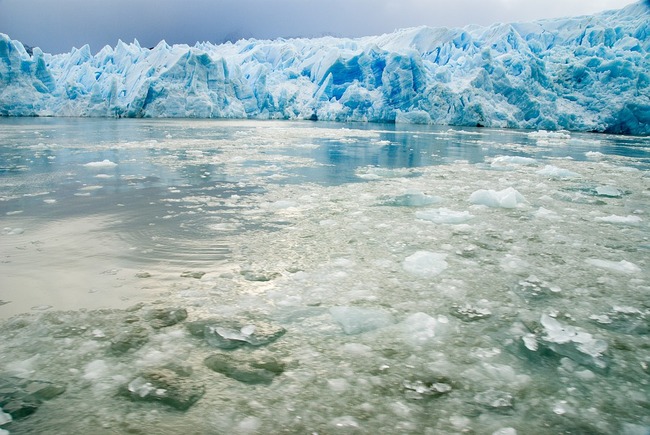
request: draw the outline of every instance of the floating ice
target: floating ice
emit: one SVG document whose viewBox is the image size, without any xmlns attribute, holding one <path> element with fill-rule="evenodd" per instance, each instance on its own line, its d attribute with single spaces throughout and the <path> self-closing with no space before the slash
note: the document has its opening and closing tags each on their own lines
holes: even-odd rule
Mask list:
<svg viewBox="0 0 650 435">
<path fill-rule="evenodd" d="M 631 215 L 626 216 L 610 215 L 611 216 L 599 217 L 593 218 L 597 222 L 601 222 L 614 224 L 629 225 L 638 225 L 643 220 L 639 216 Z"/>
<path fill-rule="evenodd" d="M 547 165 L 542 169 L 538 171 L 537 170 L 537 174 L 548 177 L 553 178 L 568 179 L 577 178 L 581 175 L 575 172 L 566 169 L 560 168 L 553 165 Z"/>
<path fill-rule="evenodd" d="M 10 414 L 8 414 L 2 411 L 1 407 L 0 410 L 0 426 L 4 425 L 11 422 L 13 420 Z"/>
<path fill-rule="evenodd" d="M 528 137 L 532 139 L 538 140 L 547 140 L 551 139 L 556 140 L 565 140 L 571 138 L 569 132 L 561 131 L 554 131 L 540 130 L 534 132 L 528 133 Z"/>
<path fill-rule="evenodd" d="M 588 159 L 595 160 L 602 160 L 605 156 L 606 155 L 602 153 L 597 151 L 589 151 L 585 153 L 585 155 Z"/>
<path fill-rule="evenodd" d="M 559 220 L 560 216 L 555 212 L 551 210 L 549 210 L 543 207 L 540 207 L 535 213 L 535 217 L 538 218 L 550 220 Z"/>
<path fill-rule="evenodd" d="M 521 165 L 526 166 L 535 166 L 538 164 L 537 160 L 528 157 L 516 156 L 500 156 L 494 158 L 490 163 L 492 167 L 517 166 Z"/>
<path fill-rule="evenodd" d="M 498 208 L 515 208 L 526 203 L 525 199 L 518 191 L 511 187 L 506 188 L 506 189 L 499 191 L 481 189 L 474 192 L 469 196 L 469 201 L 474 204 Z"/>
<path fill-rule="evenodd" d="M 627 274 L 632 274 L 640 272 L 641 268 L 635 264 L 624 260 L 618 261 L 618 262 L 609 260 L 597 259 L 586 259 L 585 262 L 596 267 L 604 269 L 615 272 Z"/>
<path fill-rule="evenodd" d="M 566 356 L 581 364 L 594 364 L 603 369 L 607 365 L 601 358 L 608 347 L 607 343 L 604 340 L 595 338 L 589 333 L 580 328 L 564 325 L 555 319 L 543 313 L 540 322 L 544 328 L 545 335 L 541 339 L 548 344 L 551 349 L 561 355 Z"/>
<path fill-rule="evenodd" d="M 23 234 L 25 230 L 22 228 L 14 228 L 6 227 L 4 228 L 3 229 L 2 234 L 7 235 L 18 235 Z"/>
<path fill-rule="evenodd" d="M 442 201 L 442 197 L 427 195 L 420 191 L 416 190 L 410 190 L 403 194 L 393 197 L 386 197 L 381 199 L 381 204 L 391 206 L 421 207 L 437 203 Z"/>
<path fill-rule="evenodd" d="M 442 253 L 437 253 L 426 251 L 419 251 L 404 259 L 403 266 L 404 270 L 412 274 L 424 277 L 430 277 L 438 275 L 448 267 L 448 264 L 445 260 L 448 254 Z"/>
<path fill-rule="evenodd" d="M 385 310 L 354 307 L 332 307 L 329 311 L 336 322 L 340 324 L 344 332 L 350 335 L 357 334 L 384 327 L 394 323 L 393 316 Z"/>
<path fill-rule="evenodd" d="M 473 216 L 467 211 L 456 211 L 445 208 L 439 208 L 437 209 L 430 209 L 416 212 L 415 216 L 419 219 L 428 221 L 439 224 L 461 224 L 473 218 Z"/>
<path fill-rule="evenodd" d="M 596 193 L 598 196 L 613 197 L 620 197 L 622 196 L 622 192 L 620 190 L 613 186 L 598 186 L 596 189 Z"/>
<path fill-rule="evenodd" d="M 101 161 L 91 162 L 84 164 L 83 166 L 94 169 L 102 169 L 113 168 L 117 166 L 117 164 L 107 159 L 105 159 Z"/>
<path fill-rule="evenodd" d="M 442 315 L 435 318 L 422 312 L 418 312 L 411 315 L 395 326 L 401 333 L 405 342 L 415 346 L 423 345 L 435 338 L 444 335 L 448 329 L 449 319 Z"/>
</svg>

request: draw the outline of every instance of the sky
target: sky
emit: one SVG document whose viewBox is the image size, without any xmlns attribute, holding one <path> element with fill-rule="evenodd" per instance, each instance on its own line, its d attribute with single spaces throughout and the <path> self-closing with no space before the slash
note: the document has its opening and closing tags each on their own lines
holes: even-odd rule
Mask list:
<svg viewBox="0 0 650 435">
<path fill-rule="evenodd" d="M 192 45 L 198 41 L 208 41 L 216 43 L 244 38 L 268 39 L 298 37 L 314 37 L 328 35 L 347 37 L 355 37 L 388 33 L 396 29 L 425 25 L 436 27 L 460 27 L 471 24 L 483 25 L 590 14 L 609 9 L 619 9 L 638 0 L 329 0 L 0 0 L 0 32 L 31 46 L 36 46 L 49 53 L 60 53 L 89 44 L 92 52 L 96 52 L 106 45 L 115 46 L 118 40 L 132 42 L 135 38 L 144 47 L 152 47 L 162 40 L 170 44 L 184 43 Z"/>
</svg>

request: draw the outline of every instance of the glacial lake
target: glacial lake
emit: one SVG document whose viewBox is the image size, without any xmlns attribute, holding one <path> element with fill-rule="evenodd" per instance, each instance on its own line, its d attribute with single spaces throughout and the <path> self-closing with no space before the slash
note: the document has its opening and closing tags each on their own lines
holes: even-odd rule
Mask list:
<svg viewBox="0 0 650 435">
<path fill-rule="evenodd" d="M 0 118 L 0 407 L 0 433 L 193 434 L 517 434 L 647 434 L 650 430 L 650 139 L 612 135 L 400 125 L 273 121 L 116 119 Z"/>
</svg>

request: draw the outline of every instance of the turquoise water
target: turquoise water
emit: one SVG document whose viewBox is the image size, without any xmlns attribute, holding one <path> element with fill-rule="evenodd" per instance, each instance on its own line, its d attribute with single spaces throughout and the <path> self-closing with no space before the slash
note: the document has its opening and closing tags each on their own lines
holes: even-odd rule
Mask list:
<svg viewBox="0 0 650 435">
<path fill-rule="evenodd" d="M 89 428 L 102 433 L 234 433 L 648 433 L 648 317 L 650 306 L 648 222 L 650 143 L 646 138 L 583 134 L 394 125 L 256 121 L 50 119 L 0 119 L 0 319 L 0 378 L 19 377 L 65 384 L 66 392 L 40 403 L 37 412 L 1 427 L 13 433 L 82 433 Z M 284 328 L 284 335 L 267 344 L 226 350 L 190 333 L 189 323 L 207 319 L 222 328 L 241 318 L 245 329 Z M 199 399 L 184 411 L 148 398 L 140 382 L 146 372 L 171 367 L 183 367 L 182 385 L 204 388 Z M 249 383 L 213 371 L 205 360 L 215 354 L 244 366 L 261 358 L 275 358 L 282 367 L 269 383 Z M 185 308 L 188 318 L 163 328 L 152 327 L 153 308 Z M 114 346 L 126 335 L 129 350 L 116 353 Z"/>
</svg>

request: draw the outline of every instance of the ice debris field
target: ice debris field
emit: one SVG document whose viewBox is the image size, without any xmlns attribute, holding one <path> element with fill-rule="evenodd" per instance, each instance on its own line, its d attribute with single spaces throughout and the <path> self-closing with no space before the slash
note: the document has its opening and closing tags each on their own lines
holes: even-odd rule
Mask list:
<svg viewBox="0 0 650 435">
<path fill-rule="evenodd" d="M 0 33 L 0 116 L 173 117 L 282 119 L 391 122 L 605 132 L 641 135 L 650 134 L 650 66 L 649 57 L 650 13 L 646 2 L 638 2 L 622 9 L 583 17 L 449 29 L 424 27 L 399 30 L 389 34 L 355 39 L 334 38 L 273 40 L 245 40 L 219 45 L 208 43 L 170 46 L 163 41 L 151 48 L 120 42 L 113 48 L 108 45 L 94 54 L 87 45 L 68 53 L 52 55 L 35 48 L 28 53 L 20 42 Z"/>
<path fill-rule="evenodd" d="M 649 144 L 647 139 L 590 134 L 435 128 L 430 126 L 348 125 L 303 122 L 175 120 L 66 120 L 37 118 L 2 122 L 0 209 L 2 213 L 0 337 L 0 433 L 113 433 L 262 434 L 270 433 L 449 434 L 647 434 L 650 429 L 650 338 Z"/>
</svg>

